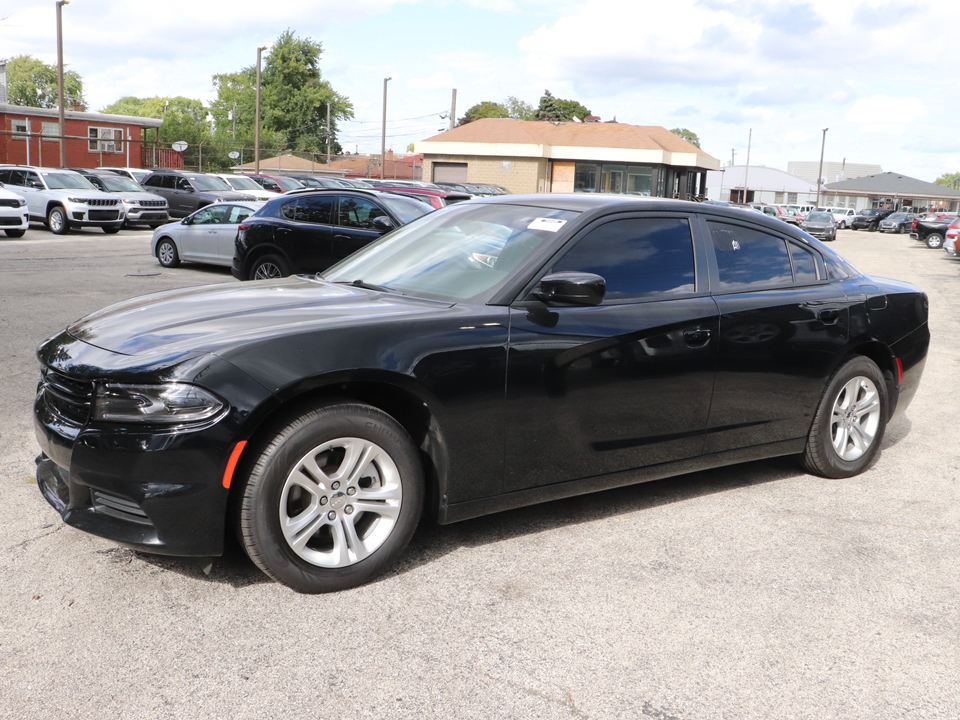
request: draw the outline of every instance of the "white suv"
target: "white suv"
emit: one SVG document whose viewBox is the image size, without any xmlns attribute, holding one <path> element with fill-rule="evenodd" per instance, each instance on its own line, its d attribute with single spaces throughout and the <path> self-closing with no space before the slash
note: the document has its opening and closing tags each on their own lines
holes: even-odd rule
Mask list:
<svg viewBox="0 0 960 720">
<path fill-rule="evenodd" d="M 839 229 L 844 229 L 848 227 L 856 215 L 856 211 L 852 208 L 832 207 L 827 207 L 825 210 L 833 215 Z"/>
<path fill-rule="evenodd" d="M 215 174 L 224 180 L 236 191 L 252 197 L 255 201 L 266 202 L 279 196 L 279 193 L 266 190 L 250 177 L 242 175 L 228 174 Z"/>
<path fill-rule="evenodd" d="M 54 234 L 65 234 L 73 227 L 96 226 L 111 234 L 119 231 L 125 219 L 123 205 L 118 197 L 99 191 L 79 173 L 64 169 L 14 165 L 0 166 L 0 182 L 26 198 L 30 220 L 44 222 Z"/>
<path fill-rule="evenodd" d="M 29 227 L 29 217 L 25 199 L 20 195 L 10 191 L 0 183 L 0 225 L 8 237 L 22 237 Z"/>
</svg>

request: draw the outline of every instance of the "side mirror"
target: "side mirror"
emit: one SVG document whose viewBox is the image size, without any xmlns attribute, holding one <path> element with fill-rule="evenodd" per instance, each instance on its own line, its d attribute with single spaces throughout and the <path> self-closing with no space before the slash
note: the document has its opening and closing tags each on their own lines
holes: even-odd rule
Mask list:
<svg viewBox="0 0 960 720">
<path fill-rule="evenodd" d="M 539 299 L 548 302 L 585 306 L 597 306 L 603 301 L 606 291 L 606 284 L 604 278 L 596 274 L 583 272 L 557 272 L 544 276 L 532 294 Z"/>
<path fill-rule="evenodd" d="M 372 224 L 374 229 L 384 233 L 390 231 L 396 227 L 391 219 L 387 215 L 382 215 L 372 219 Z"/>
<path fill-rule="evenodd" d="M 192 218 L 188 216 L 181 220 L 181 224 L 186 225 L 190 225 L 192 222 Z"/>
</svg>

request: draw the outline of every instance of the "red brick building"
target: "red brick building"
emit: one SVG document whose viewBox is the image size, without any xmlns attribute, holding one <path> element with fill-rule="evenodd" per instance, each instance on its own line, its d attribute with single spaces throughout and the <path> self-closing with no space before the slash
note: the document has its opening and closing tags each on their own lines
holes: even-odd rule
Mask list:
<svg viewBox="0 0 960 720">
<path fill-rule="evenodd" d="M 152 129 L 156 132 L 163 122 L 157 119 L 104 114 L 73 110 L 65 110 L 66 167 L 98 167 L 103 166 L 144 167 L 142 150 L 145 130 Z M 56 167 L 60 166 L 59 126 L 58 109 L 37 108 L 6 104 L 0 104 L 0 163 Z"/>
</svg>

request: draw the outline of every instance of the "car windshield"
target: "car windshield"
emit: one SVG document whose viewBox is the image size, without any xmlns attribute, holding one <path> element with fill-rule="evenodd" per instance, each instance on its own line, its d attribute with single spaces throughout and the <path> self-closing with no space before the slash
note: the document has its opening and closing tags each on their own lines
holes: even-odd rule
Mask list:
<svg viewBox="0 0 960 720">
<path fill-rule="evenodd" d="M 143 192 L 143 188 L 132 180 L 128 178 L 120 176 L 108 176 L 104 175 L 99 177 L 108 191 L 115 192 Z"/>
<path fill-rule="evenodd" d="M 189 180 L 198 191 L 228 191 L 232 190 L 231 186 L 223 179 L 212 175 L 199 175 L 195 176 L 189 176 Z"/>
<path fill-rule="evenodd" d="M 42 173 L 49 189 L 73 189 L 96 190 L 95 186 L 85 178 L 78 174 L 58 173 Z"/>
<path fill-rule="evenodd" d="M 384 195 L 381 199 L 386 206 L 395 214 L 404 225 L 416 219 L 429 212 L 432 208 L 428 205 L 406 197 L 390 196 Z"/>
<path fill-rule="evenodd" d="M 281 177 L 273 177 L 272 179 L 282 188 L 287 191 L 303 188 L 304 184 L 291 178 Z"/>
<path fill-rule="evenodd" d="M 906 213 L 894 213 L 887 218 L 887 220 L 897 222 L 901 222 L 909 218 Z"/>
<path fill-rule="evenodd" d="M 241 176 L 230 176 L 225 179 L 234 190 L 262 191 L 262 187 L 249 177 Z"/>
<path fill-rule="evenodd" d="M 329 281 L 351 283 L 356 282 L 383 287 L 405 294 L 454 302 L 468 300 L 485 303 L 516 268 L 566 224 L 578 216 L 575 212 L 525 206 L 468 203 L 449 207 L 426 216 L 381 238 L 323 273 L 322 277 Z"/>
<path fill-rule="evenodd" d="M 824 212 L 811 212 L 807 218 L 807 222 L 815 222 L 813 223 L 821 222 L 828 223 L 833 221 L 833 218 L 831 214 Z"/>
</svg>

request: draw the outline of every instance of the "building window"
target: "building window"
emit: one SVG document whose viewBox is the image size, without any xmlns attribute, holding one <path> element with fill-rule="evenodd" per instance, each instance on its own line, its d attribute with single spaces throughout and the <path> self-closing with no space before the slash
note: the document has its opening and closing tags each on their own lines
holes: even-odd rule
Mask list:
<svg viewBox="0 0 960 720">
<path fill-rule="evenodd" d="M 784 192 L 775 192 L 774 203 L 778 205 L 784 203 Z"/>
<path fill-rule="evenodd" d="M 798 193 L 787 193 L 787 204 L 797 204 L 798 200 Z"/>
<path fill-rule="evenodd" d="M 596 164 L 576 163 L 574 182 L 574 192 L 586 192 L 590 193 L 597 192 L 597 188 L 598 166 Z"/>
<path fill-rule="evenodd" d="M 119 153 L 123 152 L 123 130 L 114 128 L 89 127 L 88 132 L 88 149 L 91 152 L 110 153 Z"/>
<path fill-rule="evenodd" d="M 58 122 L 43 122 L 41 132 L 45 141 L 59 142 L 60 130 Z"/>
<path fill-rule="evenodd" d="M 12 130 L 14 139 L 25 139 L 28 135 L 28 126 L 26 120 L 12 120 Z"/>
<path fill-rule="evenodd" d="M 652 193 L 652 176 L 653 170 L 651 166 L 628 166 L 627 171 L 627 178 L 626 193 L 631 195 L 650 196 Z"/>
</svg>

